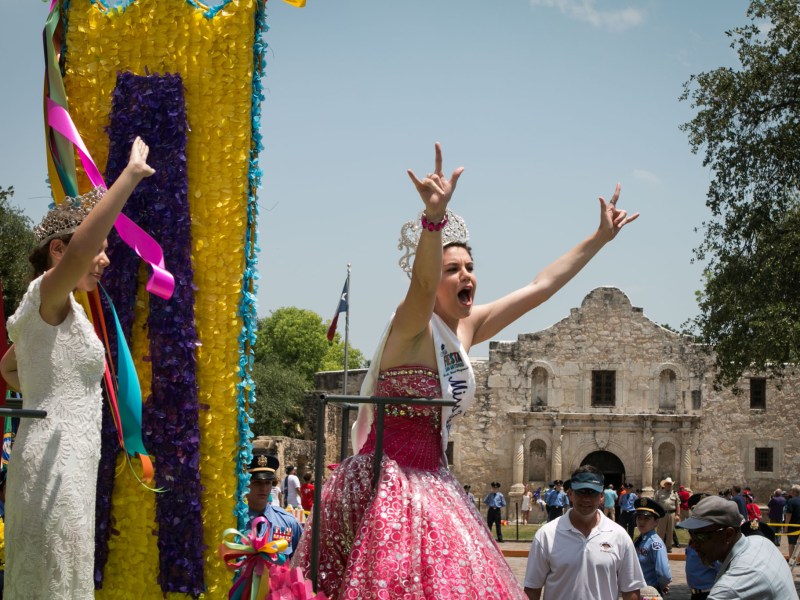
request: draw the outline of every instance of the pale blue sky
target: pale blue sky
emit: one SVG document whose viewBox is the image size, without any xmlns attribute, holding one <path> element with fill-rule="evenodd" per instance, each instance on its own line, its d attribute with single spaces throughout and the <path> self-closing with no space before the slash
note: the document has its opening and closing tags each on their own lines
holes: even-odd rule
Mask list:
<svg viewBox="0 0 800 600">
<path fill-rule="evenodd" d="M 599 195 L 610 197 L 617 180 L 624 186 L 619 206 L 643 214 L 555 297 L 499 334 L 500 341 L 545 328 L 566 316 L 593 287 L 616 285 L 654 321 L 676 326 L 697 313 L 694 291 L 701 287 L 701 266 L 689 264 L 700 234 L 694 231 L 708 215 L 704 202 L 710 176 L 677 127 L 693 116 L 688 104 L 678 102 L 682 83 L 694 73 L 738 63 L 723 31 L 746 23 L 746 0 L 407 0 L 401 1 L 309 0 L 305 10 L 268 0 L 268 58 L 263 109 L 264 134 L 259 307 L 261 317 L 280 306 L 300 306 L 331 319 L 346 273 L 346 263 L 352 263 L 350 342 L 370 356 L 387 317 L 404 294 L 408 281 L 398 266 L 397 238 L 402 224 L 422 207 L 404 170 L 409 167 L 422 174 L 432 169 L 434 141 L 442 142 L 446 169 L 466 167 L 450 207 L 464 217 L 470 229 L 478 280 L 477 302 L 491 300 L 528 282 L 543 267 L 596 228 Z M 48 5 L 36 0 L 5 1 L 0 26 L 0 66 L 4 90 L 0 99 L 0 185 L 16 187 L 15 202 L 37 220 L 48 204 L 41 110 L 42 53 L 41 36 Z M 474 347 L 472 356 L 488 356 L 488 343 Z"/>
</svg>

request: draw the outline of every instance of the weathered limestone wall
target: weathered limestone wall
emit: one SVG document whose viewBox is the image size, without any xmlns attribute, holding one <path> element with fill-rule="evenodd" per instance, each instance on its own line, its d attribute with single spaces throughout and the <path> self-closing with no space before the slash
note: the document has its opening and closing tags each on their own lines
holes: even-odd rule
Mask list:
<svg viewBox="0 0 800 600">
<path fill-rule="evenodd" d="M 491 341 L 489 359 L 473 361 L 478 390 L 472 410 L 455 423 L 450 437 L 453 470 L 462 482 L 472 484 L 475 495 L 482 495 L 491 481 L 501 481 L 504 490 L 519 493 L 523 483 L 543 484 L 554 479 L 564 479 L 586 460 L 650 493 L 666 475 L 696 491 L 716 492 L 735 484 L 750 485 L 759 500 L 765 501 L 774 489 L 800 482 L 800 420 L 800 374 L 791 371 L 783 382 L 767 381 L 766 410 L 751 410 L 748 376 L 739 383 L 740 394 L 713 391 L 713 358 L 689 337 L 663 328 L 647 318 L 641 308 L 633 307 L 624 292 L 610 286 L 592 290 L 568 316 L 544 331 L 519 335 L 516 341 Z M 614 372 L 613 406 L 592 406 L 592 371 Z M 773 471 L 755 471 L 755 448 L 773 448 Z M 318 374 L 317 387 L 341 393 L 340 373 Z M 338 446 L 341 416 L 331 415 L 326 433 L 329 448 Z M 355 394 L 362 380 L 350 374 Z"/>
</svg>

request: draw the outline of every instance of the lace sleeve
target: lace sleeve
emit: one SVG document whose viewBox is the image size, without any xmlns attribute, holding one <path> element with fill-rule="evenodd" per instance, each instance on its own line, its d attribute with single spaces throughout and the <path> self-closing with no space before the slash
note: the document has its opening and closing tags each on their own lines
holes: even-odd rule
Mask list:
<svg viewBox="0 0 800 600">
<path fill-rule="evenodd" d="M 40 293 L 40 288 L 43 274 L 31 282 L 21 302 L 14 314 L 8 319 L 7 326 L 8 335 L 12 341 L 16 342 L 23 331 L 31 316 L 37 315 L 41 304 Z"/>
</svg>

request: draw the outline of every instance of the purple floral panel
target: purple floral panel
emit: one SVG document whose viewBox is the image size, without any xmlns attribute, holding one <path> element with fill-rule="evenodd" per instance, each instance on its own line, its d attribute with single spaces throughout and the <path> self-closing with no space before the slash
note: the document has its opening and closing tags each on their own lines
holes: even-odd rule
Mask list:
<svg viewBox="0 0 800 600">
<path fill-rule="evenodd" d="M 197 595 L 205 591 L 203 567 L 203 530 L 201 504 L 199 407 L 196 374 L 196 341 L 189 199 L 186 163 L 187 123 L 182 78 L 176 74 L 140 76 L 121 71 L 113 94 L 109 134 L 110 142 L 106 181 L 114 181 L 126 166 L 133 138 L 140 135 L 150 148 L 148 162 L 156 171 L 155 175 L 142 181 L 126 204 L 124 212 L 161 244 L 167 269 L 175 276 L 175 291 L 172 299 L 164 300 L 153 295 L 149 299 L 150 310 L 147 321 L 152 369 L 151 397 L 145 399 L 143 409 L 143 442 L 154 459 L 155 485 L 167 491 L 156 495 L 156 513 L 160 569 L 158 580 L 163 591 Z M 124 331 L 129 339 L 133 322 L 139 258 L 113 231 L 109 238 L 110 267 L 105 272 L 103 282 L 114 302 Z M 96 584 L 100 587 L 107 557 L 114 460 L 119 445 L 109 417 L 104 423 L 104 444 L 98 483 L 96 561 Z M 116 340 L 110 340 L 114 350 Z"/>
</svg>

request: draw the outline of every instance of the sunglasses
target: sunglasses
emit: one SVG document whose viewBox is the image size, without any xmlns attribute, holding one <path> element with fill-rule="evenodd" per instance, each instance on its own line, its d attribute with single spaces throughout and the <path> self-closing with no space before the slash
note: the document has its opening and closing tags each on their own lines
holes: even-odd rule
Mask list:
<svg viewBox="0 0 800 600">
<path fill-rule="evenodd" d="M 599 496 L 600 492 L 587 488 L 583 488 L 581 489 L 575 489 L 574 492 L 575 493 L 579 495 L 586 496 Z"/>
<path fill-rule="evenodd" d="M 701 532 L 689 531 L 690 538 L 693 543 L 704 543 L 710 539 L 713 535 L 722 531 L 725 531 L 729 527 L 722 527 L 715 530 Z"/>
</svg>

